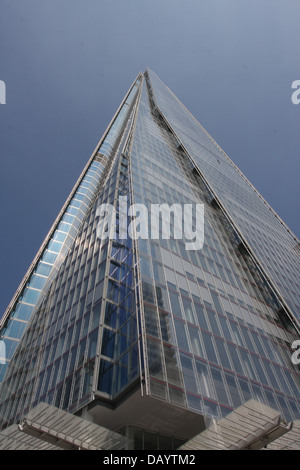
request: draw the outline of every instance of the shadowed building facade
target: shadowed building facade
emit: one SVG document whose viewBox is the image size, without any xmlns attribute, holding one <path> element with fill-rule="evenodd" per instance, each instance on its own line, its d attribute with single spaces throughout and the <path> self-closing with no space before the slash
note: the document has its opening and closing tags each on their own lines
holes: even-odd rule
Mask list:
<svg viewBox="0 0 300 470">
<path fill-rule="evenodd" d="M 274 410 L 287 422 L 298 420 L 300 415 L 299 368 L 292 362 L 293 342 L 299 338 L 300 313 L 299 290 L 299 241 L 247 179 L 183 105 L 153 72 L 147 68 L 133 83 L 60 213 L 2 319 L 1 338 L 7 346 L 7 361 L 3 368 L 0 392 L 0 416 L 3 429 L 20 422 L 42 402 L 127 437 L 128 447 L 139 449 L 175 449 L 227 417 L 249 401 Z M 114 237 L 99 237 L 100 207 L 106 204 L 115 209 Z M 193 208 L 198 204 L 204 204 L 204 245 L 198 249 L 187 249 L 198 223 Z M 151 238 L 151 207 L 163 204 L 170 208 L 170 234 L 161 220 Z M 190 206 L 193 231 L 182 230 L 182 237 L 176 236 L 178 212 L 171 209 Z M 143 220 L 139 217 L 142 207 L 148 209 L 149 219 Z M 134 204 L 137 211 L 132 215 L 129 210 Z M 150 229 L 145 235 L 143 223 Z"/>
</svg>

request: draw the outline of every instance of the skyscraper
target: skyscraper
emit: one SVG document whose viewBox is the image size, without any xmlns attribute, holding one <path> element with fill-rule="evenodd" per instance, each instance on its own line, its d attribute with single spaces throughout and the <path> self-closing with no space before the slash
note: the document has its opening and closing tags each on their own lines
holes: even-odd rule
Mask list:
<svg viewBox="0 0 300 470">
<path fill-rule="evenodd" d="M 1 338 L 6 343 L 7 357 L 3 369 L 0 393 L 0 417 L 3 430 L 21 421 L 43 403 L 126 437 L 133 448 L 177 448 L 246 407 L 254 403 L 267 410 L 274 410 L 287 424 L 300 418 L 299 369 L 292 357 L 294 341 L 299 339 L 300 316 L 299 287 L 299 241 L 241 172 L 182 104 L 150 69 L 136 78 L 95 150 L 27 273 L 2 319 Z"/>
</svg>

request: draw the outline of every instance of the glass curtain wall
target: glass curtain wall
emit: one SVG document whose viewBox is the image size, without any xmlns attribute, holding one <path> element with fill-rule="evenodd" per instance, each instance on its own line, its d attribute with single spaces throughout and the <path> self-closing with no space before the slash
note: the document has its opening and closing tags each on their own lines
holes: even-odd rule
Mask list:
<svg viewBox="0 0 300 470">
<path fill-rule="evenodd" d="M 0 387 L 5 374 L 6 370 L 35 307 L 38 303 L 43 290 L 55 277 L 61 264 L 74 241 L 84 218 L 90 206 L 104 171 L 108 165 L 120 135 L 120 131 L 128 117 L 128 112 L 137 94 L 137 87 L 135 83 L 129 92 L 125 102 L 121 106 L 115 117 L 111 126 L 101 140 L 99 145 L 78 182 L 75 186 L 69 198 L 45 240 L 32 264 L 3 317 L 0 321 L 0 338 L 5 344 L 6 353 L 5 364 L 0 365 Z"/>
<path fill-rule="evenodd" d="M 129 382 L 140 376 L 137 346 L 137 334 L 135 308 L 135 285 L 133 275 L 133 254 L 131 238 L 122 242 L 99 236 L 98 228 L 99 218 L 98 208 L 103 204 L 110 204 L 116 207 L 116 195 L 127 194 L 129 190 L 128 179 L 128 157 L 122 151 L 130 131 L 140 83 L 139 78 L 124 104 L 125 111 L 119 123 L 116 143 L 109 149 L 104 149 L 101 158 L 109 151 L 110 163 L 106 168 L 82 225 L 71 248 L 31 319 L 10 364 L 0 391 L 1 426 L 6 426 L 21 419 L 33 406 L 42 401 L 73 412 L 93 399 L 93 395 L 98 385 L 98 371 L 100 362 L 101 379 L 98 387 L 106 397 L 114 395 L 124 388 Z"/>
<path fill-rule="evenodd" d="M 252 397 L 280 410 L 287 420 L 299 416 L 299 371 L 291 362 L 291 342 L 298 337 L 294 329 L 285 328 L 278 318 L 277 312 L 280 306 L 273 297 L 255 265 L 240 248 L 238 235 L 214 202 L 214 198 L 204 181 L 199 175 L 171 129 L 166 124 L 157 113 L 150 88 L 144 82 L 131 155 L 134 202 L 144 204 L 150 213 L 152 204 L 166 204 L 170 207 L 174 204 L 205 204 L 204 245 L 201 250 L 186 250 L 185 243 L 189 240 L 166 236 L 161 225 L 158 239 L 138 238 L 138 248 L 143 300 L 142 325 L 145 365 L 146 393 L 205 415 L 220 418 L 237 406 Z M 172 115 L 177 116 L 177 106 L 173 105 Z M 171 235 L 174 220 L 171 216 Z"/>
<path fill-rule="evenodd" d="M 280 411 L 287 421 L 300 418 L 299 369 L 291 363 L 291 343 L 299 336 L 290 322 L 283 322 L 279 314 L 281 305 L 253 257 L 249 256 L 241 241 L 241 212 L 236 209 L 238 227 L 227 216 L 216 199 L 216 193 L 233 217 L 232 192 L 239 187 L 242 193 L 240 201 L 254 205 L 259 200 L 252 223 L 258 224 L 263 215 L 260 198 L 223 154 L 218 155 L 224 160 L 224 179 L 219 186 L 212 184 L 221 181 L 221 172 L 212 170 L 220 163 L 212 162 L 216 147 L 198 124 L 158 78 L 149 70 L 132 91 L 135 96 L 124 117 L 113 159 L 102 176 L 102 180 L 73 244 L 35 313 L 11 362 L 0 396 L 2 424 L 6 425 L 19 418 L 37 402 L 44 401 L 74 412 L 92 400 L 96 393 L 104 399 L 115 400 L 141 381 L 141 393 L 210 418 L 220 418 L 252 397 Z M 204 204 L 204 243 L 202 248 L 187 249 L 191 234 L 185 230 L 185 219 L 178 208 L 189 207 L 190 229 L 197 229 L 196 204 Z M 102 203 L 111 204 L 115 209 L 114 239 L 97 240 L 98 208 Z M 170 208 L 169 228 L 162 219 L 153 226 L 152 211 L 154 204 Z M 126 229 L 133 222 L 127 211 L 132 204 L 136 205 L 134 236 L 121 237 L 125 211 Z M 282 238 L 275 251 L 282 263 Z M 98 155 L 98 162 L 105 161 L 107 146 Z M 295 305 L 292 295 L 287 291 L 286 302 Z M 280 230 L 273 212 L 270 216 L 276 221 L 270 230 Z M 125 207 L 119 204 L 119 197 L 127 197 Z"/>
<path fill-rule="evenodd" d="M 204 129 L 158 77 L 154 72 L 148 70 L 149 81 L 153 95 L 154 103 L 169 123 L 181 144 L 187 151 L 212 189 L 215 195 L 225 208 L 236 228 L 250 247 L 252 254 L 260 264 L 267 278 L 274 287 L 273 292 L 281 299 L 300 330 L 300 306 L 299 293 L 300 289 L 299 266 L 299 240 L 284 223 L 237 167 Z"/>
</svg>

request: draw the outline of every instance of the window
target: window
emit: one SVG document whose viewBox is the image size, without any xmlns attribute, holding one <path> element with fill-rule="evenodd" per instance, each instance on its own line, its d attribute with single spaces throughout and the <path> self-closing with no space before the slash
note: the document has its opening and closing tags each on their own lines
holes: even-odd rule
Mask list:
<svg viewBox="0 0 300 470">
<path fill-rule="evenodd" d="M 198 329 L 190 325 L 189 324 L 188 329 L 189 333 L 192 347 L 192 353 L 199 357 L 204 357 L 204 355 L 200 340 L 199 331 Z"/>
<path fill-rule="evenodd" d="M 216 355 L 215 350 L 213 343 L 212 336 L 209 334 L 205 332 L 202 332 L 202 336 L 204 343 L 208 360 L 215 363 L 218 363 L 218 360 Z"/>
<path fill-rule="evenodd" d="M 191 392 L 198 393 L 197 386 L 193 368 L 192 359 L 184 354 L 180 354 L 183 376 L 186 390 Z"/>
<path fill-rule="evenodd" d="M 171 304 L 172 308 L 173 315 L 177 316 L 182 318 L 182 314 L 180 305 L 179 301 L 179 297 L 178 294 L 171 291 L 169 291 L 170 299 Z"/>
<path fill-rule="evenodd" d="M 224 384 L 224 380 L 222 375 L 220 371 L 216 369 L 212 368 L 211 371 L 216 391 L 217 396 L 220 403 L 227 404 L 229 405 L 229 402 Z"/>
<path fill-rule="evenodd" d="M 213 398 L 215 397 L 214 392 L 212 381 L 209 374 L 207 366 L 205 364 L 201 362 L 196 360 L 196 367 L 198 375 L 199 388 L 199 392 L 200 394 L 209 398 Z"/>
</svg>

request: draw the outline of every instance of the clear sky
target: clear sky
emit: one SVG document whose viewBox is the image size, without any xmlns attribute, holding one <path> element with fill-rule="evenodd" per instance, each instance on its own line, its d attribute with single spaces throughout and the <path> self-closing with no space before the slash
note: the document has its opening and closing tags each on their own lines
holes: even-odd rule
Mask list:
<svg viewBox="0 0 300 470">
<path fill-rule="evenodd" d="M 167 84 L 244 173 L 296 235 L 300 233 L 299 206 L 300 106 L 292 103 L 292 82 L 300 79 L 300 0 L 0 0 L 0 79 L 6 83 L 6 104 L 0 106 L 0 155 L 1 159 L 0 202 L 1 206 L 0 259 L 1 273 L 0 318 L 79 175 L 134 78 L 148 66 Z"/>
</svg>

